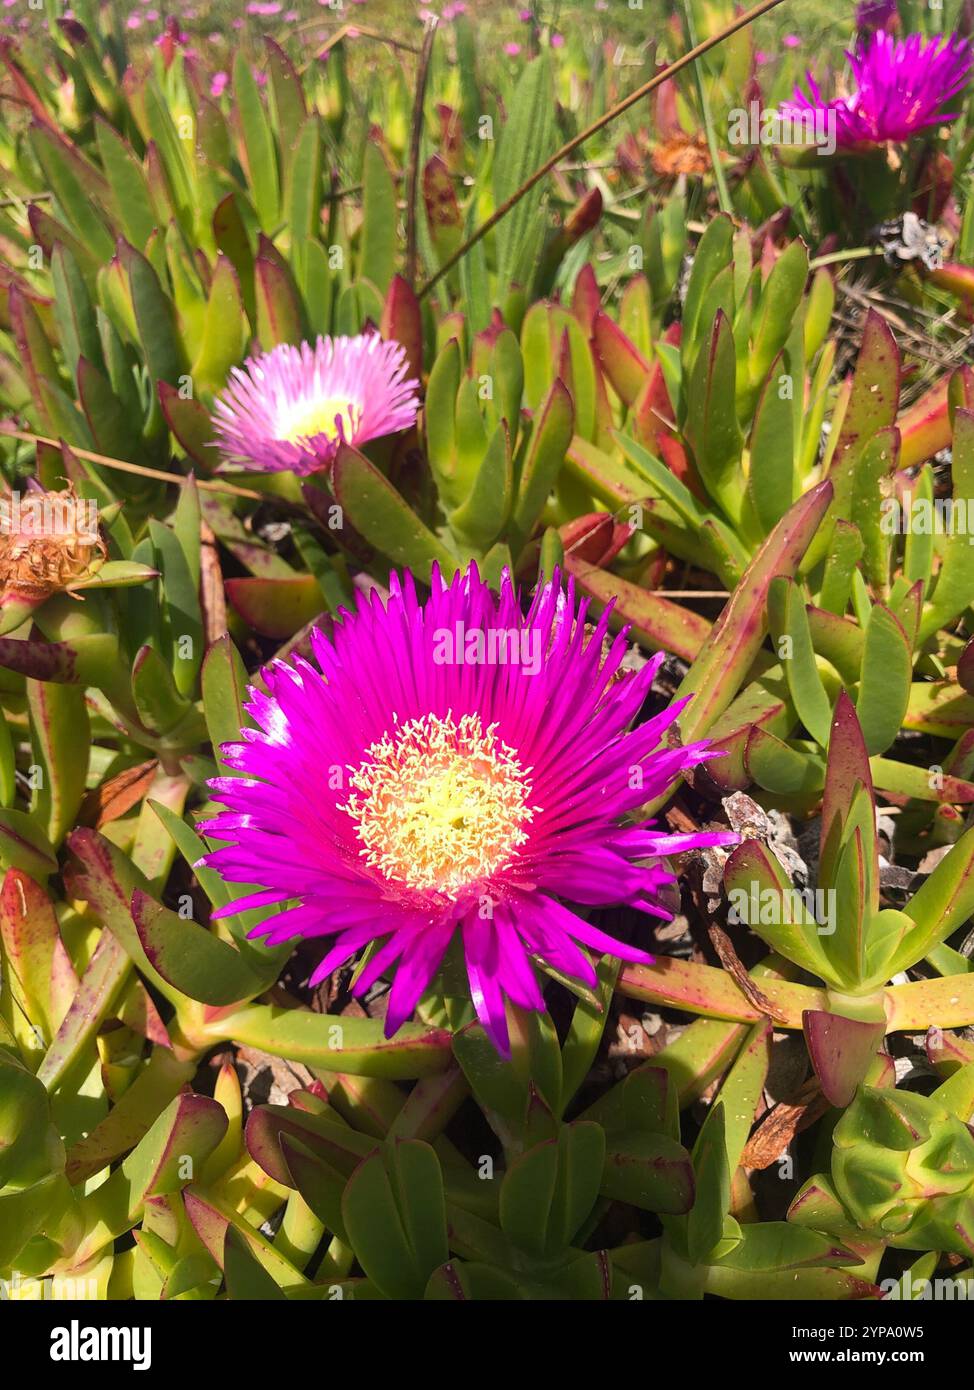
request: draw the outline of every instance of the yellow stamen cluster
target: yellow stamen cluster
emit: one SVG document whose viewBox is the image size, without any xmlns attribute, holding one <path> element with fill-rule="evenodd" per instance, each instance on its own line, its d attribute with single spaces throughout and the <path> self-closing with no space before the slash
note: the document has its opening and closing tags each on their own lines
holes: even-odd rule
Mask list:
<svg viewBox="0 0 974 1390">
<path fill-rule="evenodd" d="M 497 739 L 495 724 L 484 730 L 479 715 L 437 717 L 432 714 L 404 723 L 369 747 L 365 762 L 351 772 L 350 785 L 354 790 L 343 809 L 355 820 L 364 858 L 387 878 L 421 890 L 432 890 L 451 896 L 482 883 L 509 863 L 516 848 L 527 840 L 525 828 L 537 809 L 528 805 L 531 785 L 512 748 Z"/>
<path fill-rule="evenodd" d="M 330 440 L 338 440 L 340 432 L 336 424 L 337 417 L 341 416 L 346 437 L 354 430 L 357 411 L 354 404 L 343 398 L 334 397 L 306 401 L 281 423 L 279 439 L 296 444 L 319 435 L 324 435 Z"/>
</svg>

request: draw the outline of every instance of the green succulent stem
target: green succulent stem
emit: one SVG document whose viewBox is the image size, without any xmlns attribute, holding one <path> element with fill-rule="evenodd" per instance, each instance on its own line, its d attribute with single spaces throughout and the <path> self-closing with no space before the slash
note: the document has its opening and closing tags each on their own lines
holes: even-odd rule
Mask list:
<svg viewBox="0 0 974 1390">
<path fill-rule="evenodd" d="M 833 989 L 826 990 L 830 1010 L 836 1014 L 854 1020 L 871 1023 L 886 1021 L 885 991 L 870 988 L 868 992 L 861 993 L 840 991 Z"/>
</svg>

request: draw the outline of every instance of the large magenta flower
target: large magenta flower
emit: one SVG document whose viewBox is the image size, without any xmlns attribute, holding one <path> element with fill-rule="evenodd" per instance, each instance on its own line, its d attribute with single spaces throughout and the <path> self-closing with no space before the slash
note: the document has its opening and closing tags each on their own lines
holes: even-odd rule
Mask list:
<svg viewBox="0 0 974 1390">
<path fill-rule="evenodd" d="M 803 112 L 815 113 L 817 130 L 823 121 L 834 121 L 837 147 L 850 148 L 904 140 L 923 130 L 955 118 L 960 112 L 945 110 L 947 104 L 965 88 L 973 60 L 969 40 L 954 34 L 926 42 L 917 33 L 901 41 L 885 31 L 874 32 L 856 51 L 847 53 L 856 87 L 849 95 L 825 102 L 811 73 L 806 74 L 811 97 L 796 86 L 794 100 L 783 104 L 782 113 L 800 117 Z"/>
<path fill-rule="evenodd" d="M 417 380 L 406 378 L 408 364 L 403 346 L 373 332 L 352 337 L 319 337 L 313 347 L 306 342 L 296 347 L 284 343 L 263 355 L 247 359 L 243 369 L 233 367 L 227 387 L 215 403 L 213 418 L 219 446 L 228 462 L 258 471 L 291 471 L 304 475 L 330 465 L 341 443 L 358 444 L 408 428 L 414 423 L 418 409 Z"/>
<path fill-rule="evenodd" d="M 331 639 L 316 629 L 311 645 L 320 670 L 304 660 L 271 663 L 264 674 L 268 695 L 252 690 L 248 710 L 260 728 L 242 730 L 243 742 L 224 747 L 225 761 L 240 775 L 210 783 L 227 809 L 203 827 L 209 836 L 232 842 L 203 860 L 228 879 L 266 887 L 227 911 L 287 902 L 291 905 L 253 931 L 275 944 L 299 937 L 334 937 L 311 982 L 319 981 L 371 942 L 382 941 L 356 980 L 357 995 L 397 965 L 385 1027 L 390 1037 L 411 1014 L 459 928 L 475 1010 L 500 1052 L 509 1052 L 504 996 L 528 1010 L 545 1008 L 530 954 L 570 976 L 594 985 L 594 968 L 582 948 L 644 962 L 651 957 L 608 936 L 563 904 L 625 904 L 668 919 L 658 892 L 675 878 L 660 857 L 696 846 L 737 842 L 731 833 L 669 834 L 625 821 L 626 815 L 662 791 L 683 770 L 711 756 L 704 743 L 659 748 L 684 699 L 632 730 L 662 656 L 635 673 L 619 670 L 627 645 L 623 634 L 607 642 L 607 613 L 586 633 L 586 601 L 575 615 L 573 587 L 556 581 L 539 589 L 525 617 L 509 579 L 497 598 L 472 567 L 447 585 L 434 573 L 431 598 L 421 603 L 411 577 L 393 578 L 387 603 L 374 590 L 337 624 Z"/>
</svg>

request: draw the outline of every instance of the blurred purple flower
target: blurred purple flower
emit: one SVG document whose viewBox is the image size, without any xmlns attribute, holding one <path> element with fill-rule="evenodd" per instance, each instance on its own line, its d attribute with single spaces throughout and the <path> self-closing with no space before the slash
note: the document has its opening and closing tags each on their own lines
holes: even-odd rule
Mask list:
<svg viewBox="0 0 974 1390">
<path fill-rule="evenodd" d="M 521 51 L 521 45 L 515 42 L 509 42 L 504 45 L 503 51 L 506 55 L 513 58 L 518 56 Z"/>
<path fill-rule="evenodd" d="M 167 43 L 175 43 L 184 48 L 189 43 L 189 33 L 175 29 L 171 31 L 167 29 L 154 40 L 156 46 L 162 46 Z"/>
<path fill-rule="evenodd" d="M 229 80 L 229 74 L 225 71 L 220 70 L 214 73 L 211 80 L 210 89 L 210 95 L 215 98 L 219 98 L 227 87 Z"/>
<path fill-rule="evenodd" d="M 892 20 L 898 18 L 898 8 L 895 0 L 862 0 L 856 11 L 856 25 L 859 30 L 866 32 L 878 29 L 886 29 Z"/>
</svg>

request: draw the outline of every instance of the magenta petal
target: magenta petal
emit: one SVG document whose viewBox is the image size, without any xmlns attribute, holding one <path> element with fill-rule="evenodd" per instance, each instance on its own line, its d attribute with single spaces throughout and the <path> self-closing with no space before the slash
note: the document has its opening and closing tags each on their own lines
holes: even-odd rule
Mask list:
<svg viewBox="0 0 974 1390">
<path fill-rule="evenodd" d="M 381 924 L 370 925 L 343 933 L 333 946 L 325 955 L 310 977 L 309 984 L 313 986 L 318 984 L 336 969 L 344 964 L 359 950 L 369 942 L 384 934 L 384 930 Z"/>
<path fill-rule="evenodd" d="M 498 906 L 494 915 L 494 926 L 498 936 L 501 983 L 505 991 L 514 1003 L 523 1008 L 539 1011 L 545 1010 L 544 998 L 533 969 L 517 931 L 515 922 L 506 908 Z"/>
<path fill-rule="evenodd" d="M 654 959 L 651 955 L 614 938 L 588 923 L 552 899 L 540 899 L 538 905 L 544 912 L 549 923 L 574 939 L 604 954 L 613 955 L 623 960 L 629 960 L 652 964 Z"/>
<path fill-rule="evenodd" d="M 420 997 L 427 988 L 443 957 L 455 928 L 452 922 L 445 927 L 431 928 L 420 934 L 412 949 L 405 952 L 396 973 L 390 994 L 385 1025 L 385 1037 L 391 1037 L 412 1014 Z"/>
<path fill-rule="evenodd" d="M 467 968 L 472 1000 L 479 1020 L 499 1053 L 509 1060 L 511 1053 L 506 1013 L 502 993 L 497 979 L 494 944 L 490 923 L 473 916 L 464 921 L 463 930 Z"/>
</svg>

